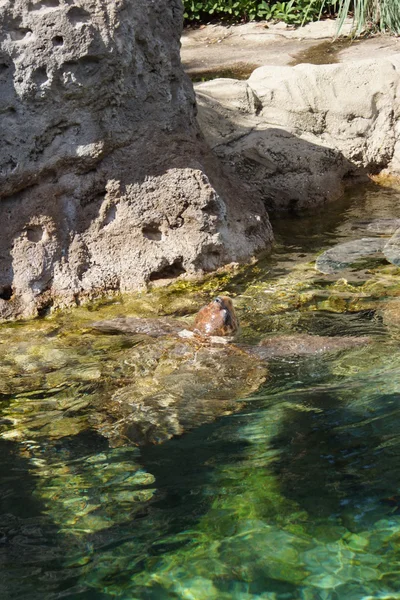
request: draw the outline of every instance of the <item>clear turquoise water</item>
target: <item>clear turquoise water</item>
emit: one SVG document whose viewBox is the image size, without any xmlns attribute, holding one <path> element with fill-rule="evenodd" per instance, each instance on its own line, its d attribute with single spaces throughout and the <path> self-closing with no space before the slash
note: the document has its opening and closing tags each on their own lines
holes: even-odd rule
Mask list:
<svg viewBox="0 0 400 600">
<path fill-rule="evenodd" d="M 346 273 L 347 284 L 311 271 L 313 267 L 301 267 L 332 244 L 358 237 L 354 222 L 365 217 L 400 216 L 400 195 L 397 190 L 364 189 L 316 216 L 288 219 L 275 225 L 278 241 L 275 255 L 224 284 L 226 292 L 235 293 L 245 341 L 274 330 L 330 335 L 368 335 L 373 343 L 340 354 L 271 360 L 267 381 L 243 401 L 242 409 L 156 446 L 111 448 L 96 426 L 96 400 L 108 386 L 118 386 L 118 361 L 130 341 L 76 334 L 76 322 L 81 326 L 82 312 L 73 312 L 51 319 L 0 328 L 2 436 L 0 440 L 0 596 L 1 600 L 108 599 L 360 600 L 400 598 L 400 347 L 396 325 L 384 318 L 385 288 L 395 299 L 400 293 L 396 281 L 399 271 L 382 261 Z M 269 295 L 282 284 L 301 288 L 300 296 Z M 372 279 L 382 286 L 377 294 L 350 292 L 348 288 L 364 290 Z M 305 289 L 302 272 L 310 278 Z"/>
</svg>

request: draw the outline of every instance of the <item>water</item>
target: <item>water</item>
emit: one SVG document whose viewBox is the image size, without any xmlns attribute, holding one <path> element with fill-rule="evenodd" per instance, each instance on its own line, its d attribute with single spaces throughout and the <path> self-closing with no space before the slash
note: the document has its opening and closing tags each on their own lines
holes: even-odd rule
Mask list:
<svg viewBox="0 0 400 600">
<path fill-rule="evenodd" d="M 0 329 L 0 469 L 1 473 L 0 508 L 0 597 L 5 600 L 50 600 L 62 598 L 77 600 L 133 599 L 350 600 L 400 597 L 400 436 L 399 268 L 379 256 L 335 274 L 320 274 L 313 268 L 317 255 L 333 245 L 361 238 L 360 221 L 400 217 L 400 191 L 371 186 L 353 193 L 339 203 L 309 217 L 288 218 L 274 224 L 278 242 L 273 256 L 236 273 L 214 277 L 200 285 L 186 283 L 139 296 L 70 311 L 31 323 L 5 324 Z M 90 322 L 123 314 L 142 316 L 173 315 L 186 319 L 211 297 L 220 292 L 233 295 L 243 327 L 240 342 L 254 345 L 266 334 L 295 332 L 335 336 L 369 336 L 371 343 L 334 354 L 276 358 L 261 366 L 245 356 L 188 347 L 168 338 L 151 343 L 140 337 L 98 335 L 90 329 Z M 163 444 L 123 444 L 115 414 L 115 400 L 127 393 L 146 407 L 149 400 L 158 402 L 150 418 L 162 420 Z M 184 433 L 174 437 L 170 432 L 179 426 Z M 168 401 L 160 418 L 160 401 Z"/>
<path fill-rule="evenodd" d="M 341 51 L 348 49 L 352 45 L 356 46 L 362 44 L 362 40 L 358 40 L 350 38 L 340 38 L 333 41 L 327 40 L 317 45 L 315 45 L 297 54 L 290 66 L 294 66 L 305 63 L 321 65 L 322 64 L 334 64 L 339 62 L 338 57 Z"/>
<path fill-rule="evenodd" d="M 228 67 L 201 71 L 189 71 L 188 74 L 193 83 L 197 83 L 211 80 L 219 78 L 227 78 L 243 80 L 248 79 L 252 73 L 259 65 L 248 63 L 236 63 Z"/>
</svg>

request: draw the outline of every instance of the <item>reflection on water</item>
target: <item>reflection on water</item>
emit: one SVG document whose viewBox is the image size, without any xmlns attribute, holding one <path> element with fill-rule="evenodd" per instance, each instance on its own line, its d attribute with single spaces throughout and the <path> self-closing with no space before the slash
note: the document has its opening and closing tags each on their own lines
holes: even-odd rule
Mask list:
<svg viewBox="0 0 400 600">
<path fill-rule="evenodd" d="M 400 193 L 368 187 L 317 216 L 288 219 L 275 224 L 278 242 L 273 256 L 233 275 L 213 278 L 201 285 L 185 284 L 90 309 L 81 308 L 44 320 L 0 327 L 0 469 L 2 485 L 0 493 L 0 597 L 6 599 L 52 600 L 61 597 L 76 600 L 130 599 L 351 600 L 399 597 L 400 519 L 400 420 L 399 269 L 385 260 L 349 267 L 339 273 L 318 273 L 313 266 L 317 255 L 333 245 L 360 239 L 360 220 L 400 218 Z M 233 294 L 242 324 L 241 343 L 254 344 L 271 332 L 339 336 L 369 336 L 371 343 L 334 354 L 274 358 L 255 377 L 247 353 L 239 362 L 240 349 L 221 352 L 183 346 L 169 338 L 151 342 L 142 337 L 97 334 L 90 329 L 90 321 L 126 314 L 141 316 L 176 315 L 188 319 L 209 297 L 222 292 Z M 109 427 L 117 428 L 113 407 L 122 394 L 145 408 L 155 396 L 164 421 L 176 413 L 183 416 L 181 434 L 158 445 L 124 445 L 108 435 Z"/>
<path fill-rule="evenodd" d="M 350 38 L 340 38 L 333 41 L 329 40 L 323 42 L 297 54 L 291 64 L 293 66 L 304 63 L 315 64 L 321 65 L 322 64 L 334 64 L 340 62 L 338 57 L 339 53 L 353 45 L 356 46 L 362 44 L 362 40 L 357 40 Z"/>
<path fill-rule="evenodd" d="M 219 78 L 227 78 L 243 80 L 249 78 L 252 73 L 259 65 L 248 63 L 243 63 L 239 62 L 222 69 L 221 68 L 202 71 L 200 70 L 192 70 L 187 72 L 193 83 L 203 82 Z"/>
</svg>

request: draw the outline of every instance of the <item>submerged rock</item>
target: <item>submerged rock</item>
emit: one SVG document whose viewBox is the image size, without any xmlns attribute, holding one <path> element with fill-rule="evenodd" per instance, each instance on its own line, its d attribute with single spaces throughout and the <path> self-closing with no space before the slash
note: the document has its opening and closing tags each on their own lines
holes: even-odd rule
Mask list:
<svg viewBox="0 0 400 600">
<path fill-rule="evenodd" d="M 372 257 L 377 257 L 381 256 L 386 243 L 386 239 L 376 238 L 363 238 L 361 239 L 339 244 L 321 254 L 317 259 L 315 263 L 315 268 L 320 272 L 326 274 L 332 274 L 352 265 L 361 259 Z"/>
<path fill-rule="evenodd" d="M 393 235 L 400 227 L 400 219 L 396 218 L 382 218 L 366 221 L 358 221 L 353 224 L 353 229 L 360 229 L 364 230 L 378 234 L 385 235 Z"/>
<path fill-rule="evenodd" d="M 315 262 L 316 269 L 322 273 L 327 274 L 335 273 L 341 270 L 354 265 L 359 261 L 370 257 L 374 258 L 378 258 L 382 255 L 391 263 L 400 267 L 400 219 L 394 218 L 383 218 L 371 221 L 361 221 L 353 223 L 353 229 L 359 229 L 371 232 L 385 236 L 391 235 L 389 241 L 383 237 L 367 237 L 336 245 L 320 255 Z"/>
<path fill-rule="evenodd" d="M 382 304 L 381 309 L 383 320 L 386 326 L 391 330 L 397 330 L 400 326 L 400 301 L 397 297 L 393 299 L 390 299 Z"/>
<path fill-rule="evenodd" d="M 400 229 L 398 229 L 391 238 L 385 245 L 383 249 L 383 252 L 387 260 L 391 263 L 397 266 L 400 266 Z"/>
</svg>

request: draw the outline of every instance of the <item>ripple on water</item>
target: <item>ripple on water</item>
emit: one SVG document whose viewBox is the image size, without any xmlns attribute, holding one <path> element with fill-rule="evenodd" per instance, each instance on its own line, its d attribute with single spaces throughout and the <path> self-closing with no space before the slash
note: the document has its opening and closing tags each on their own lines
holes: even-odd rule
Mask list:
<svg viewBox="0 0 400 600">
<path fill-rule="evenodd" d="M 400 463 L 398 424 L 400 416 L 400 351 L 398 344 L 399 271 L 381 253 L 400 215 L 399 192 L 373 187 L 344 200 L 341 205 L 326 207 L 321 218 L 287 218 L 275 227 L 278 243 L 274 256 L 230 275 L 219 274 L 202 284 L 183 282 L 174 287 L 57 315 L 47 319 L 0 327 L 0 476 L 0 560 L 4 576 L 0 584 L 0 597 L 54 600 L 61 597 L 100 600 L 111 598 L 222 600 L 351 600 L 399 597 Z M 263 365 L 239 349 L 212 351 L 168 338 L 149 340 L 144 336 L 100 335 L 91 331 L 90 322 L 122 315 L 145 316 L 178 315 L 190 324 L 191 315 L 212 296 L 224 292 L 234 296 L 242 324 L 241 343 L 254 344 L 273 332 L 339 336 L 368 336 L 371 343 L 335 354 L 276 358 Z M 126 426 L 133 418 L 139 410 L 144 428 L 153 420 L 153 440 L 165 443 L 139 448 L 127 443 Z M 357 263 L 366 254 L 365 238 L 372 235 L 375 259 Z"/>
</svg>

